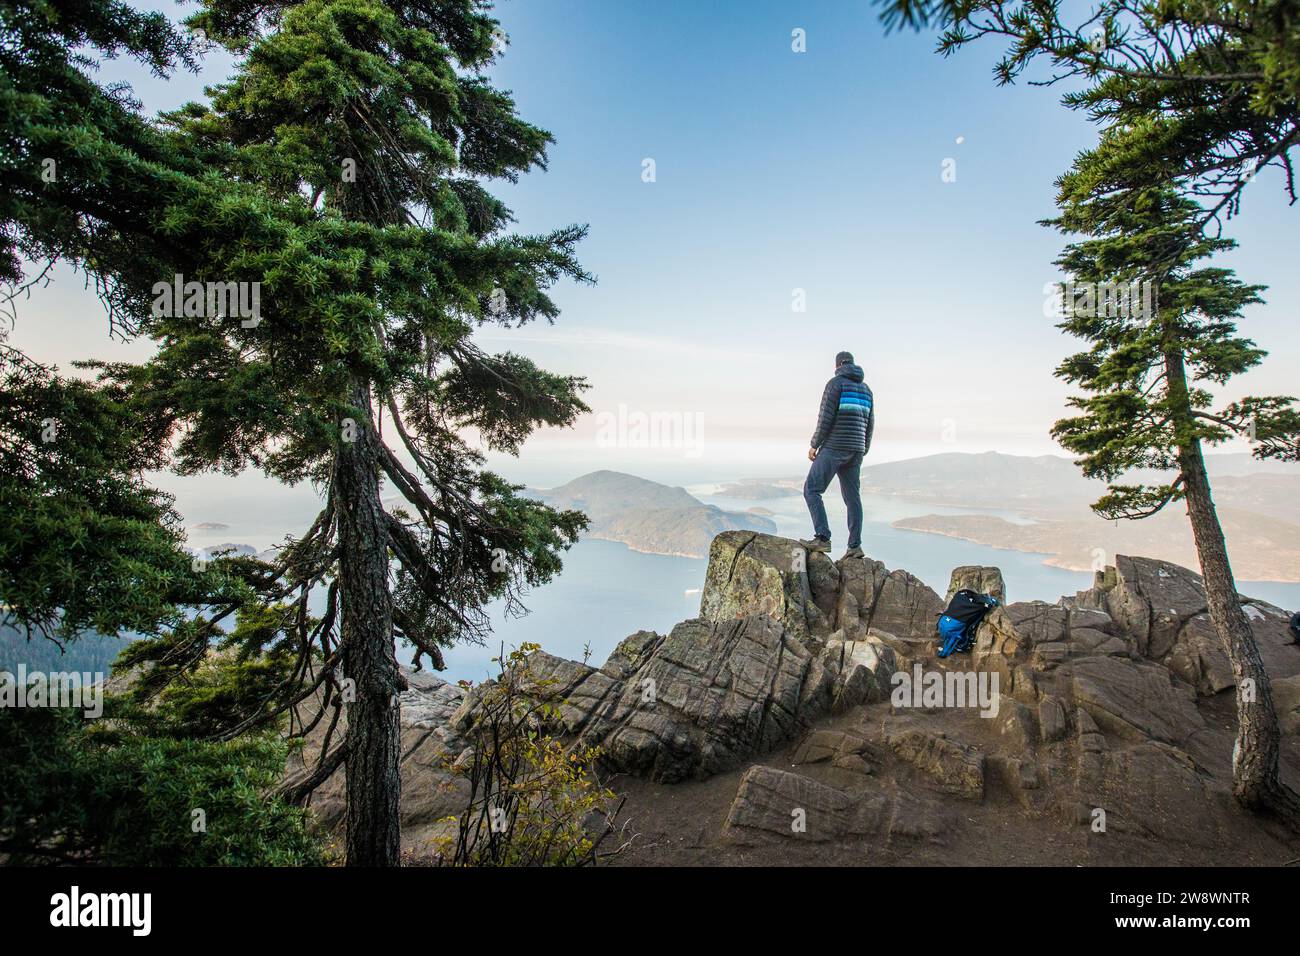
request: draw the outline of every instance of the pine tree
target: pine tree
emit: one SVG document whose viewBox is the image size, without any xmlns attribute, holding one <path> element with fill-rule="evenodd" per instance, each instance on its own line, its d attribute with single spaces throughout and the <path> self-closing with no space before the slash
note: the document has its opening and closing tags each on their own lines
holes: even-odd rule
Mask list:
<svg viewBox="0 0 1300 956">
<path fill-rule="evenodd" d="M 279 207 L 235 184 L 207 175 L 201 163 L 142 117 L 125 91 L 100 85 L 92 75 L 95 57 L 129 56 L 161 77 L 196 63 L 196 45 L 159 13 L 145 13 L 113 0 L 59 5 L 37 1 L 0 4 L 0 279 L 8 288 L 0 303 L 0 479 L 0 595 L 4 622 L 20 629 L 27 640 L 46 639 L 61 650 L 90 629 L 113 637 L 126 630 L 154 635 L 186 623 L 186 608 L 210 603 L 237 604 L 252 599 L 255 583 L 238 569 L 216 564 L 204 575 L 195 573 L 170 499 L 149 486 L 142 476 L 164 462 L 162 434 L 141 428 L 120 386 L 68 379 L 7 343 L 7 326 L 19 320 L 25 292 L 61 260 L 83 270 L 107 307 L 107 331 L 125 337 L 135 332 L 135 312 L 156 274 L 199 269 L 227 260 L 231 244 L 243 243 L 238 224 L 223 235 L 210 225 L 214 206 L 244 203 L 263 219 L 276 217 Z"/>
<path fill-rule="evenodd" d="M 126 338 L 139 332 L 156 279 L 176 275 L 236 278 L 252 256 L 278 262 L 282 274 L 313 280 L 284 282 L 275 304 L 289 312 L 310 312 L 359 295 L 385 296 L 394 290 L 356 266 L 356 236 L 344 241 L 303 202 L 286 202 L 207 164 L 204 146 L 167 132 L 142 115 L 126 89 L 97 82 L 97 59 L 128 56 L 161 77 L 194 64 L 200 47 L 158 12 L 141 12 L 117 0 L 70 3 L 15 0 L 0 4 L 0 281 L 10 287 L 0 299 L 5 324 L 20 321 L 24 293 L 58 261 L 82 270 L 107 308 L 107 331 Z M 0 325 L 0 623 L 5 631 L 60 653 L 98 630 L 92 651 L 127 630 L 153 636 L 139 645 L 193 651 L 190 662 L 202 660 L 221 628 L 194 612 L 216 606 L 213 618 L 240 613 L 235 642 L 273 613 L 283 584 L 278 570 L 251 559 L 217 560 L 200 569 L 188 552 L 171 499 L 149 486 L 144 474 L 165 464 L 168 433 L 140 417 L 127 388 L 110 375 L 95 383 L 64 377 L 13 348 Z M 270 791 L 282 775 L 287 746 L 269 715 L 258 732 L 232 740 L 194 739 L 194 726 L 155 695 L 140 726 L 114 709 L 112 720 L 94 723 L 63 710 L 20 710 L 0 715 L 5 785 L 0 800 L 0 850 L 15 860 L 112 863 L 285 864 L 319 860 L 304 814 Z M 269 677 L 284 658 L 233 663 L 221 656 L 195 681 L 175 686 L 203 702 L 204 721 Z M 213 813 L 213 838 L 196 842 L 187 818 L 198 802 Z M 139 682 L 145 697 L 159 685 L 147 677 Z M 174 673 L 184 662 L 169 661 L 159 674 Z"/>
<path fill-rule="evenodd" d="M 353 271 L 339 293 L 316 309 L 297 309 L 301 289 L 332 283 L 331 273 L 311 274 L 313 250 L 305 242 L 268 253 L 253 246 L 237 267 L 263 281 L 258 323 L 164 311 L 141 322 L 161 348 L 147 366 L 106 368 L 107 377 L 126 383 L 152 426 L 176 437 L 175 463 L 183 472 L 256 466 L 287 483 L 309 478 L 322 490 L 325 506 L 311 529 L 284 551 L 275 571 L 303 620 L 309 592 L 326 585 L 326 610 L 318 622 L 283 629 L 301 647 L 303 684 L 284 688 L 286 708 L 321 688 L 332 708 L 354 687 L 344 742 L 325 753 L 310 785 L 344 762 L 347 776 L 347 857 L 353 865 L 394 864 L 398 856 L 398 694 L 403 688 L 394 642 L 402 637 L 437 663 L 444 645 L 486 634 L 485 603 L 502 596 L 515 608 L 523 588 L 549 580 L 585 520 L 578 513 L 553 511 L 483 468 L 484 458 L 461 433 L 472 430 L 490 448 L 514 452 L 535 427 L 569 424 L 581 410 L 582 380 L 549 374 L 518 354 L 485 355 L 471 340 L 474 328 L 491 321 L 509 326 L 558 313 L 546 289 L 563 276 L 588 281 L 572 250 L 586 230 L 573 226 L 539 237 L 509 235 L 510 212 L 480 184 L 544 166 L 549 134 L 517 118 L 513 102 L 482 75 L 497 53 L 500 29 L 478 0 L 308 0 L 299 4 L 210 0 L 189 24 L 244 55 L 234 78 L 212 91 L 212 106 L 191 105 L 168 118 L 174 135 L 231 181 L 248 183 L 318 216 L 320 233 L 352 255 Z M 192 667 L 201 642 L 183 634 L 137 652 L 165 673 L 178 661 Z M 401 508 L 386 504 L 385 493 L 402 498 Z M 249 641 L 288 639 L 263 632 Z"/>
<path fill-rule="evenodd" d="M 1201 567 L 1209 614 L 1232 666 L 1237 687 L 1238 734 L 1234 754 L 1234 795 L 1245 808 L 1275 811 L 1293 827 L 1300 827 L 1300 799 L 1279 780 L 1279 732 L 1269 684 L 1251 628 L 1240 602 L 1204 462 L 1203 448 L 1239 436 L 1252 438 L 1256 458 L 1300 460 L 1300 417 L 1290 396 L 1247 397 L 1214 411 L 1210 386 L 1220 386 L 1261 362 L 1266 353 L 1236 331 L 1243 307 L 1260 302 L 1261 286 L 1243 284 L 1231 270 L 1196 263 L 1235 246 L 1231 240 L 1204 236 L 1202 207 L 1168 189 L 1143 193 L 1128 209 L 1062 200 L 1062 215 L 1049 223 L 1066 233 L 1088 237 L 1067 247 L 1058 262 L 1078 289 L 1141 292 L 1143 283 L 1152 283 L 1151 310 L 1132 307 L 1147 302 L 1140 294 L 1107 296 L 1114 306 L 1101 308 L 1097 296 L 1076 296 L 1066 284 L 1064 330 L 1091 344 L 1088 350 L 1066 358 L 1055 374 L 1086 392 L 1069 403 L 1082 414 L 1056 422 L 1052 433 L 1064 447 L 1079 454 L 1083 473 L 1109 481 L 1109 491 L 1092 507 L 1105 518 L 1142 519 L 1178 501 L 1185 502 Z M 1119 484 L 1126 471 L 1151 468 L 1172 475 L 1163 483 Z"/>
<path fill-rule="evenodd" d="M 122 338 L 136 335 L 150 311 L 154 282 L 177 275 L 240 279 L 252 265 L 274 262 L 281 281 L 275 304 L 287 311 L 303 313 L 336 308 L 338 302 L 393 291 L 356 266 L 358 238 L 342 238 L 303 202 L 284 202 L 210 164 L 203 144 L 167 132 L 145 118 L 126 90 L 96 81 L 96 59 L 127 56 L 160 77 L 195 66 L 202 46 L 158 12 L 143 12 L 115 0 L 68 4 L 24 0 L 0 4 L 0 284 L 0 456 L 0 596 L 5 620 L 23 629 L 25 636 L 67 644 L 89 628 L 110 636 L 124 630 L 152 634 L 188 626 L 189 608 L 215 604 L 232 610 L 252 598 L 259 581 L 220 561 L 196 575 L 169 498 L 147 485 L 143 473 L 163 467 L 167 434 L 135 414 L 120 383 L 71 381 L 6 342 L 8 326 L 20 320 L 25 295 L 58 261 L 83 271 L 106 308 L 107 332 Z M 426 268 L 412 253 L 411 270 Z"/>
</svg>

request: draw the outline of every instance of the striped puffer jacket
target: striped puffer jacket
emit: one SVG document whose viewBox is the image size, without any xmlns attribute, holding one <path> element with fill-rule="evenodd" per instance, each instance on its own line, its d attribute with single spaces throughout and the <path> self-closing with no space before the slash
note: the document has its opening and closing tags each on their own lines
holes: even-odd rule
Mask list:
<svg viewBox="0 0 1300 956">
<path fill-rule="evenodd" d="M 835 375 L 827 384 L 823 393 L 817 424 L 811 443 L 812 448 L 819 449 L 824 446 L 848 452 L 867 452 L 870 448 L 874 427 L 874 399 L 870 389 L 863 381 L 864 375 L 860 366 L 850 363 L 838 367 Z"/>
</svg>

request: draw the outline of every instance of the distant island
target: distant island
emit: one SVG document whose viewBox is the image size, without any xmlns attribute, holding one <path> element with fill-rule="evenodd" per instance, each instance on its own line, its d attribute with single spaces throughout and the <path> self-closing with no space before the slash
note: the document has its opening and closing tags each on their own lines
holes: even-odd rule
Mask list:
<svg viewBox="0 0 1300 956">
<path fill-rule="evenodd" d="M 939 455 L 864 469 L 864 491 L 869 478 L 876 493 L 905 495 L 913 500 L 1018 513 L 1032 520 L 1021 522 L 990 514 L 924 515 L 896 520 L 893 527 L 954 537 L 997 548 L 1047 554 L 1046 564 L 1073 570 L 1091 570 L 1120 554 L 1143 555 L 1194 568 L 1199 564 L 1185 511 L 1175 503 L 1150 519 L 1108 521 L 1094 514 L 1088 506 L 1106 490 L 1102 482 L 1085 479 L 1071 460 L 1056 456 L 1022 457 L 991 453 L 980 455 Z M 1300 467 L 1260 463 L 1242 455 L 1207 456 L 1216 502 L 1237 576 L 1243 580 L 1300 582 Z M 1158 475 L 1134 475 L 1135 480 L 1151 480 Z"/>
<path fill-rule="evenodd" d="M 1157 516 L 1139 521 L 1105 521 L 1088 506 L 1105 492 L 1105 483 L 1085 478 L 1071 459 L 1056 455 L 1020 456 L 991 452 L 979 454 L 945 453 L 863 467 L 862 492 L 979 513 L 914 515 L 892 522 L 896 528 L 957 538 L 996 548 L 1046 554 L 1046 564 L 1071 570 L 1090 570 L 1120 554 L 1143 555 L 1196 568 L 1197 560 L 1189 524 L 1181 507 L 1175 504 Z M 1260 462 L 1245 454 L 1207 455 L 1207 465 L 1236 574 L 1243 580 L 1300 582 L 1300 467 L 1290 463 Z M 738 481 L 725 485 L 720 494 L 743 500 L 767 501 L 777 493 L 797 494 L 797 478 Z M 1124 479 L 1135 482 L 1160 478 L 1154 473 L 1139 473 Z"/>
<path fill-rule="evenodd" d="M 638 552 L 697 558 L 707 557 L 710 544 L 717 534 L 730 530 L 748 530 L 775 533 L 778 526 L 767 517 L 751 512 L 728 511 L 702 502 L 680 487 L 673 487 L 615 471 L 603 470 L 584 475 L 556 488 L 545 490 L 530 489 L 529 494 L 553 507 L 580 510 L 589 516 L 588 537 L 619 542 Z"/>
<path fill-rule="evenodd" d="M 747 500 L 761 500 L 791 496 L 798 493 L 802 485 L 802 479 L 782 479 L 772 480 L 757 479 L 753 480 L 742 480 L 724 485 L 716 492 L 719 496 L 740 498 Z"/>
<path fill-rule="evenodd" d="M 1175 507 L 1154 517 L 1137 521 L 1107 522 L 1096 516 L 1070 520 L 1040 519 L 1028 524 L 1017 524 L 993 515 L 926 515 L 894 521 L 892 527 L 953 537 L 997 548 L 1047 554 L 1044 564 L 1084 572 L 1113 561 L 1116 554 L 1142 555 L 1193 567 L 1199 566 L 1186 515 Z M 1231 553 L 1234 572 L 1240 580 L 1300 582 L 1300 526 L 1238 509 L 1220 507 L 1219 512 Z"/>
<path fill-rule="evenodd" d="M 260 551 L 251 544 L 227 542 L 198 549 L 196 553 L 198 557 L 208 560 L 220 558 L 240 558 L 253 557 L 260 561 L 273 564 L 278 557 L 281 546 L 277 545 Z"/>
</svg>

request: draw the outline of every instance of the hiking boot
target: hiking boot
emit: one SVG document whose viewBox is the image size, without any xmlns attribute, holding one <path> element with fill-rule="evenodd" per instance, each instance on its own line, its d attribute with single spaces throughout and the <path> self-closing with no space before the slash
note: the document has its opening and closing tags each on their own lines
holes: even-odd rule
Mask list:
<svg viewBox="0 0 1300 956">
<path fill-rule="evenodd" d="M 829 539 L 819 537 L 815 537 L 811 539 L 800 539 L 799 543 L 808 550 L 814 552 L 824 552 L 829 553 L 831 549 L 831 543 Z"/>
<path fill-rule="evenodd" d="M 864 558 L 864 553 L 862 547 L 851 547 L 845 553 L 842 559 L 859 558 Z"/>
</svg>

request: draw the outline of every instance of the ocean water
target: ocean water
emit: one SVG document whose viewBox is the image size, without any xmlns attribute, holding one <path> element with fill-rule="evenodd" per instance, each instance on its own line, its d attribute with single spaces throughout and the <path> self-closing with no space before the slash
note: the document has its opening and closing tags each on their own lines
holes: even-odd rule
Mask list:
<svg viewBox="0 0 1300 956">
<path fill-rule="evenodd" d="M 551 583 L 528 594 L 523 601 L 530 613 L 510 618 L 500 604 L 488 609 L 495 633 L 486 646 L 459 645 L 446 655 L 448 669 L 440 675 L 448 680 L 481 680 L 496 671 L 491 658 L 524 642 L 536 642 L 552 653 L 579 660 L 589 648 L 589 662 L 599 666 L 622 639 L 641 628 L 665 632 L 678 622 L 697 615 L 706 565 L 705 560 L 644 554 L 613 542 L 583 539 L 564 556 L 564 570 Z M 1002 569 L 1010 600 L 1055 600 L 1091 586 L 1092 574 L 1045 566 L 1045 555 L 998 549 L 949 537 L 892 528 L 892 521 L 915 515 L 972 513 L 975 509 L 953 508 L 869 495 L 864 497 L 864 550 L 893 569 L 906 568 L 942 595 L 953 568 L 965 564 L 993 565 Z M 193 548 L 230 542 L 247 543 L 260 550 L 308 527 L 321 504 L 310 486 L 286 488 L 260 476 L 249 474 L 217 483 L 208 478 L 170 479 L 167 483 L 191 528 L 188 542 Z M 769 509 L 781 535 L 800 538 L 812 532 L 801 495 L 755 501 L 710 494 L 720 486 L 684 483 L 699 499 L 727 510 Z M 1242 592 L 1291 610 L 1300 609 L 1300 584 L 1241 581 Z M 825 496 L 837 554 L 842 553 L 846 540 L 844 507 L 834 484 Z M 1011 521 L 1025 520 L 1013 511 L 987 511 Z M 194 522 L 215 521 L 227 526 L 198 531 Z M 409 664 L 412 654 L 410 647 L 399 649 L 399 660 Z M 712 481 L 712 474 L 700 474 L 697 480 Z M 529 476 L 530 484 L 550 484 Z"/>
<path fill-rule="evenodd" d="M 544 587 L 535 590 L 523 599 L 530 612 L 522 617 L 509 617 L 500 603 L 489 610 L 495 636 L 487 646 L 459 645 L 445 653 L 447 669 L 438 675 L 449 680 L 481 680 L 496 673 L 492 659 L 499 656 L 503 643 L 507 650 L 526 642 L 538 643 L 551 654 L 582 661 L 585 648 L 590 647 L 589 662 L 598 667 L 621 640 L 640 629 L 666 633 L 675 623 L 698 615 L 702 584 L 707 564 L 706 560 L 648 554 L 634 551 L 620 543 L 584 538 L 565 554 L 563 572 Z"/>
</svg>

